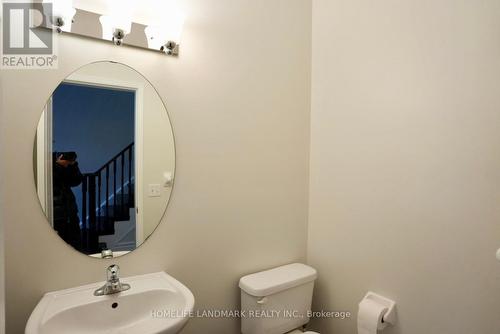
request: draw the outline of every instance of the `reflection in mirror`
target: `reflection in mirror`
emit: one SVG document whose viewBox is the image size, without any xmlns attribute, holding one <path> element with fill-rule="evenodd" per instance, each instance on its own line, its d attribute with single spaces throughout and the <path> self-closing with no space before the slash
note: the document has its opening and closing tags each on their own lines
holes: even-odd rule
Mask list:
<svg viewBox="0 0 500 334">
<path fill-rule="evenodd" d="M 163 103 L 153 86 L 139 73 L 125 65 L 109 62 L 98 62 L 84 66 L 69 76 L 57 87 L 45 106 L 38 124 L 34 148 L 34 173 L 37 194 L 44 212 L 51 226 L 64 241 L 82 253 L 96 257 L 109 257 L 123 255 L 137 248 L 151 235 L 164 214 L 171 193 L 175 169 L 175 151 L 173 134 L 169 118 Z"/>
</svg>

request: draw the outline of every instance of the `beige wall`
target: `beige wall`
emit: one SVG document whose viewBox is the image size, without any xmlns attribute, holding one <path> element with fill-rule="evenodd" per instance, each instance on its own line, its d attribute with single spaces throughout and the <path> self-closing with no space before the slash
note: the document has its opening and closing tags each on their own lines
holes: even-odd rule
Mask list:
<svg viewBox="0 0 500 334">
<path fill-rule="evenodd" d="M 4 265 L 5 267 L 4 246 L 4 242 L 3 219 L 0 213 L 0 334 L 3 334 L 5 329 L 5 290 L 4 288 L 5 284 Z M 1 207 L 1 200 L 0 198 L 0 209 Z"/>
<path fill-rule="evenodd" d="M 313 47 L 311 175 L 308 262 L 319 270 L 319 279 L 315 293 L 315 308 L 357 311 L 357 303 L 369 289 L 392 298 L 398 302 L 399 322 L 397 327 L 383 333 L 420 334 L 496 334 L 500 327 L 500 264 L 495 261 L 495 251 L 500 245 L 500 2 L 496 0 L 468 1 L 442 0 L 405 1 L 395 0 L 313 0 Z M 314 321 L 314 327 L 327 334 L 355 334 L 355 319 Z"/>
<path fill-rule="evenodd" d="M 165 270 L 186 284 L 194 293 L 198 308 L 237 308 L 239 304 L 238 278 L 247 273 L 285 263 L 305 260 L 306 246 L 307 194 L 310 74 L 310 2 L 306 0 L 211 0 L 190 0 L 186 2 L 187 17 L 180 58 L 172 58 L 151 52 L 68 36 L 60 36 L 59 69 L 42 71 L 3 71 L 2 109 L 5 113 L 0 123 L 5 124 L 1 134 L 1 164 L 5 204 L 2 209 L 6 225 L 6 261 L 7 319 L 8 333 L 21 333 L 30 313 L 44 292 L 102 280 L 109 261 L 88 258 L 72 250 L 50 229 L 39 206 L 34 186 L 31 160 L 33 140 L 40 112 L 48 97 L 61 80 L 80 66 L 98 60 L 113 60 L 130 65 L 146 76 L 158 90 L 169 111 L 176 137 L 177 161 L 176 182 L 166 217 L 154 235 L 138 250 L 114 261 L 121 266 L 123 276 Z M 233 334 L 239 332 L 239 322 L 235 320 L 192 319 L 183 333 L 189 334 L 207 332 Z"/>
<path fill-rule="evenodd" d="M 5 264 L 4 249 L 4 241 L 3 220 L 0 215 L 0 334 L 3 334 L 5 331 L 5 288 L 4 290 L 5 284 L 5 272 L 4 268 Z M 1 203 L 0 206 L 1 208 Z"/>
<path fill-rule="evenodd" d="M 3 211 L 3 200 L 4 196 L 3 192 L 0 192 L 0 334 L 4 334 L 5 332 L 5 276 L 4 236 L 4 218 L 2 213 Z M 3 182 L 4 178 L 2 172 L 1 165 L 0 168 L 0 173 L 3 177 L 0 177 L 0 189 L 4 189 L 4 184 Z M 3 130 L 3 127 L 0 123 L 0 134 Z M 0 111 L 0 119 L 2 113 L 3 107 Z M 0 79 L 0 92 L 1 90 L 1 81 Z M 0 142 L 1 144 L 1 137 Z"/>
<path fill-rule="evenodd" d="M 163 104 L 158 95 L 151 85 L 146 85 L 144 93 L 143 131 L 142 135 L 143 139 L 142 176 L 142 182 L 143 213 L 142 217 L 143 231 L 143 240 L 150 236 L 157 226 L 159 219 L 164 213 L 172 191 L 172 187 L 164 187 L 165 180 L 164 173 L 170 173 L 173 177 L 175 173 L 175 153 L 174 138 L 168 115 L 165 111 Z M 150 184 L 161 184 L 161 196 L 157 197 L 148 197 L 148 190 Z"/>
<path fill-rule="evenodd" d="M 3 191 L 0 191 L 0 334 L 5 334 L 5 267 L 4 235 L 4 218 L 3 209 L 5 194 Z M 4 178 L 5 180 L 5 173 L 3 173 L 3 167 L 0 162 L 0 189 L 5 189 Z M 2 91 L 3 84 L 3 80 L 0 79 L 0 104 L 3 99 L 3 89 Z M 5 123 L 0 121 L 0 134 L 3 133 L 5 128 Z M 3 105 L 0 109 L 0 119 L 1 121 L 4 111 Z M 3 139 L 1 135 L 0 136 L 0 147 L 2 147 L 2 143 Z"/>
</svg>

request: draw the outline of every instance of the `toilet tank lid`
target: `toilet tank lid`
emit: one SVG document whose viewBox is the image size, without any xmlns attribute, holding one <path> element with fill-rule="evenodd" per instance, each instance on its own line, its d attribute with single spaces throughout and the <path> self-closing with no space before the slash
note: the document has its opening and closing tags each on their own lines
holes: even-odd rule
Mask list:
<svg viewBox="0 0 500 334">
<path fill-rule="evenodd" d="M 268 296 L 281 291 L 303 284 L 313 281 L 317 278 L 317 273 L 315 269 L 306 265 L 298 263 L 291 264 L 264 271 L 248 275 L 241 278 L 239 282 L 239 287 L 248 294 L 258 297 Z"/>
</svg>

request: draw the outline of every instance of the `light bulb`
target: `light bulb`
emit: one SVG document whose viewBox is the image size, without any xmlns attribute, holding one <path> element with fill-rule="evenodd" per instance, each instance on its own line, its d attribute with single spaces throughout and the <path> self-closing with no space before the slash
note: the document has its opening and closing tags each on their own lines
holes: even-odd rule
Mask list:
<svg viewBox="0 0 500 334">
<path fill-rule="evenodd" d="M 43 0 L 43 3 L 52 3 L 52 18 L 51 18 L 53 25 L 57 26 L 59 31 L 71 32 L 72 22 L 73 18 L 77 10 L 73 6 L 73 0 Z"/>
<path fill-rule="evenodd" d="M 162 31 L 160 27 L 156 26 L 147 26 L 145 29 L 145 33 L 147 38 L 148 46 L 148 47 L 152 49 L 158 50 L 162 49 L 160 48 L 165 45 L 165 40 L 161 32 Z"/>
<path fill-rule="evenodd" d="M 131 26 L 132 22 L 130 18 L 126 17 L 113 15 L 114 16 L 102 16 L 99 18 L 102 28 L 102 39 L 113 40 L 116 42 L 120 39 L 119 44 L 121 44 L 121 40 L 131 31 Z"/>
<path fill-rule="evenodd" d="M 166 41 L 171 41 L 175 42 L 179 44 L 181 39 L 181 36 L 185 19 L 185 15 L 181 11 L 173 10 L 169 13 L 167 13 L 165 20 L 162 25 L 162 30 L 164 30 L 164 37 Z"/>
<path fill-rule="evenodd" d="M 171 10 L 164 13 L 162 22 L 158 25 L 149 25 L 145 28 L 145 32 L 147 39 L 149 48 L 158 50 L 160 49 L 165 51 L 171 55 L 176 47 L 180 42 L 185 16 L 183 13 L 177 10 Z"/>
</svg>

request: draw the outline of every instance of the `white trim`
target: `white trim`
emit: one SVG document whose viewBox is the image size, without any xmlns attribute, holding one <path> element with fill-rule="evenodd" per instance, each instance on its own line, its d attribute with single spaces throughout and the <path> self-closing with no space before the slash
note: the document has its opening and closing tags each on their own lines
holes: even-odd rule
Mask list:
<svg viewBox="0 0 500 334">
<path fill-rule="evenodd" d="M 37 194 L 44 213 L 45 213 L 50 224 L 53 225 L 52 212 L 53 212 L 52 171 L 52 165 L 53 161 L 52 154 L 52 96 L 45 106 L 40 119 L 37 129 L 37 151 L 36 155 L 37 163 Z"/>
<path fill-rule="evenodd" d="M 36 151 L 37 169 L 37 194 L 44 213 L 47 214 L 46 208 L 47 206 L 45 182 L 46 179 L 45 162 L 46 147 L 45 142 L 45 130 L 46 126 L 45 119 L 46 111 L 47 107 L 45 106 L 38 124 L 36 135 L 37 137 L 36 141 L 36 145 L 37 153 Z"/>
<path fill-rule="evenodd" d="M 143 231 L 143 188 L 142 184 L 143 160 L 143 126 L 144 104 L 144 84 L 140 82 L 129 81 L 113 79 L 76 73 L 73 73 L 69 78 L 64 80 L 65 83 L 71 83 L 108 88 L 132 90 L 135 91 L 135 151 L 135 201 L 136 223 L 136 247 L 140 246 L 144 242 Z"/>
<path fill-rule="evenodd" d="M 136 91 L 136 99 L 135 137 L 135 173 L 135 191 L 134 195 L 135 197 L 136 229 L 136 247 L 138 247 L 144 242 L 143 212 L 144 205 L 143 190 L 143 169 L 144 155 L 143 157 L 144 150 L 143 146 L 144 144 L 143 133 L 144 101 L 144 86 Z"/>
<path fill-rule="evenodd" d="M 49 223 L 53 226 L 53 172 L 53 128 L 53 100 L 51 95 L 48 101 L 46 106 L 45 113 L 45 159 L 46 177 L 45 181 L 46 195 L 46 213 Z"/>
</svg>

